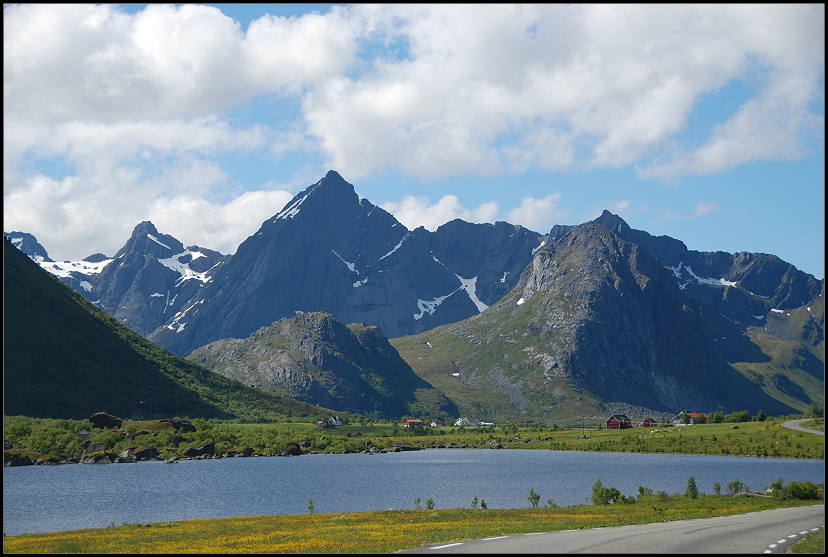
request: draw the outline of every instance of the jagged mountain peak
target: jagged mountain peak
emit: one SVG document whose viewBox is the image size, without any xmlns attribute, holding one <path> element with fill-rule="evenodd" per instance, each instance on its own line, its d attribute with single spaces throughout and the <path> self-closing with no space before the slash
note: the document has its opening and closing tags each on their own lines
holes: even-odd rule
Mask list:
<svg viewBox="0 0 828 557">
<path fill-rule="evenodd" d="M 37 240 L 34 235 L 25 232 L 13 231 L 11 232 L 4 232 L 4 236 L 19 250 L 38 263 L 43 262 L 53 262 L 46 250 Z"/>
<path fill-rule="evenodd" d="M 592 221 L 604 226 L 608 229 L 618 233 L 624 232 L 630 229 L 629 225 L 619 216 L 605 209 L 604 209 L 601 215 Z"/>
<path fill-rule="evenodd" d="M 159 259 L 168 258 L 174 255 L 185 251 L 182 242 L 171 235 L 160 233 L 152 222 L 148 221 L 141 221 L 134 229 L 129 239 L 124 246 L 116 253 L 115 258 L 117 259 L 129 254 L 134 253 L 145 254 L 150 253 Z"/>
<path fill-rule="evenodd" d="M 312 217 L 320 210 L 328 212 L 339 210 L 346 210 L 353 211 L 362 204 L 352 184 L 345 181 L 336 171 L 330 170 L 324 177 L 298 194 L 276 215 L 270 220 L 274 222 L 279 220 L 294 219 L 299 215 L 303 218 Z"/>
</svg>

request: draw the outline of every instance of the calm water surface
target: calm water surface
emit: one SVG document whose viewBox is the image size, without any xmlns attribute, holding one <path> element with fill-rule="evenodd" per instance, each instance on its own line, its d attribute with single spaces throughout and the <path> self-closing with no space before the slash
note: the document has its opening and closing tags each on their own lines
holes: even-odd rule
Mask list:
<svg viewBox="0 0 828 557">
<path fill-rule="evenodd" d="M 560 507 L 587 502 L 596 478 L 628 495 L 637 495 L 638 485 L 673 493 L 684 493 L 689 476 L 694 476 L 701 492 L 712 493 L 714 481 L 724 485 L 737 478 L 757 492 L 780 476 L 787 480 L 824 482 L 823 460 L 526 450 L 438 449 L 373 455 L 305 455 L 298 457 L 258 457 L 184 461 L 171 465 L 158 462 L 100 465 L 31 466 L 4 468 L 4 534 L 9 535 L 137 523 L 250 515 L 306 513 L 308 500 L 312 498 L 316 512 L 349 512 L 414 507 L 414 498 L 433 499 L 436 508 L 469 507 L 472 498 L 484 499 L 490 508 L 518 508 L 530 506 L 527 499 L 530 487 L 540 494 L 542 507 L 551 497 Z"/>
</svg>

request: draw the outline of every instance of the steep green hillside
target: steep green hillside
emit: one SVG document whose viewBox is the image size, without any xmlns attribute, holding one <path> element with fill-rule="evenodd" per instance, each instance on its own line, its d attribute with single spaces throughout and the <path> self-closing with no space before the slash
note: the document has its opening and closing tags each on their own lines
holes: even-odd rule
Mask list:
<svg viewBox="0 0 828 557">
<path fill-rule="evenodd" d="M 242 418 L 316 417 L 330 411 L 247 387 L 170 353 L 123 326 L 38 266 L 6 240 L 4 246 L 4 410 L 6 415 L 78 419 L 103 411 L 127 418 L 144 419 L 172 416 Z"/>
<path fill-rule="evenodd" d="M 805 306 L 783 312 L 771 312 L 767 317 L 765 327 L 748 327 L 745 333 L 745 342 L 750 349 L 737 352 L 730 359 L 731 365 L 772 397 L 800 410 L 811 404 L 824 405 L 824 317 L 824 296 Z"/>
</svg>

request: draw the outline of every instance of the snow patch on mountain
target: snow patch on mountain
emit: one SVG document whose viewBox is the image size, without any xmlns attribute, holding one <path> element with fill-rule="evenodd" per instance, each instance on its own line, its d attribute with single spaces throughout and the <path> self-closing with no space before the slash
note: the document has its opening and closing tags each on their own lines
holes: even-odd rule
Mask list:
<svg viewBox="0 0 828 557">
<path fill-rule="evenodd" d="M 210 280 L 208 274 L 215 266 L 204 272 L 199 272 L 195 271 L 189 266 L 189 262 L 183 262 L 179 259 L 187 256 L 191 256 L 190 261 L 204 255 L 203 253 L 186 250 L 169 258 L 158 259 L 159 262 L 168 268 L 179 273 L 181 276 L 176 283 L 176 287 L 187 280 L 194 279 L 205 283 Z"/>
<path fill-rule="evenodd" d="M 400 248 L 405 241 L 409 236 L 411 232 L 407 233 L 393 249 L 381 257 L 380 257 L 378 261 L 380 261 L 384 259 L 392 254 Z"/>
<path fill-rule="evenodd" d="M 723 278 L 704 278 L 700 277 L 694 273 L 691 267 L 687 266 L 683 266 L 683 262 L 679 262 L 678 267 L 670 267 L 676 278 L 683 279 L 682 267 L 686 270 L 688 275 L 699 284 L 705 284 L 717 286 L 736 286 L 738 282 L 732 281 L 728 281 Z M 693 280 L 688 280 L 683 283 L 679 282 L 679 289 L 684 290 Z"/>
<path fill-rule="evenodd" d="M 414 319 L 417 320 L 421 319 L 425 313 L 433 314 L 436 310 L 439 305 L 446 299 L 456 292 L 455 291 L 445 296 L 438 297 L 430 301 L 418 299 L 417 302 L 417 306 L 420 311 L 419 314 L 414 314 Z"/>
<path fill-rule="evenodd" d="M 112 259 L 107 259 L 97 263 L 93 263 L 85 261 L 76 261 L 52 262 L 38 261 L 41 267 L 45 270 L 56 276 L 66 278 L 72 278 L 72 272 L 78 272 L 86 275 L 97 274 L 101 272 L 107 264 L 113 261 Z"/>
<path fill-rule="evenodd" d="M 331 249 L 332 252 L 342 261 L 344 262 L 351 272 L 358 274 L 360 273 L 355 269 L 355 262 L 349 262 L 347 261 L 338 254 L 335 250 Z"/>
<path fill-rule="evenodd" d="M 477 277 L 476 276 L 470 279 L 466 279 L 456 274 L 454 275 L 460 280 L 462 285 L 461 288 L 465 290 L 477 308 L 479 312 L 486 310 L 489 306 L 482 302 L 476 295 L 476 287 Z"/>
<path fill-rule="evenodd" d="M 533 255 L 546 244 L 546 240 L 543 240 L 537 247 L 532 250 L 532 255 Z"/>
<path fill-rule="evenodd" d="M 163 243 L 154 236 L 151 234 L 147 234 L 147 237 L 151 240 L 166 248 L 171 250 L 171 248 L 170 247 Z"/>
<path fill-rule="evenodd" d="M 285 208 L 272 219 L 272 222 L 282 219 L 293 218 L 299 213 L 299 209 L 303 202 L 305 201 L 315 188 L 313 187 L 308 189 L 308 191 L 303 197 L 295 201 Z M 315 185 L 318 186 L 319 182 Z"/>
</svg>

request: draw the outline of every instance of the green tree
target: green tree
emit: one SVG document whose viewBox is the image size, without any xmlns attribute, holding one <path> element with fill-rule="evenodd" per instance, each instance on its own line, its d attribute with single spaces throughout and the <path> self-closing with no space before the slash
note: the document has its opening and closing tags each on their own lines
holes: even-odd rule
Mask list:
<svg viewBox="0 0 828 557">
<path fill-rule="evenodd" d="M 691 418 L 687 412 L 683 411 L 680 416 L 680 420 L 682 424 L 686 425 L 690 423 L 691 422 Z"/>
<path fill-rule="evenodd" d="M 709 418 L 709 422 L 712 423 L 724 423 L 725 419 L 723 412 L 719 411 L 712 413 Z"/>
<path fill-rule="evenodd" d="M 639 497 L 644 496 L 649 496 L 653 495 L 653 491 L 652 488 L 648 488 L 643 486 L 639 486 L 638 489 Z"/>
<path fill-rule="evenodd" d="M 420 508 L 421 499 L 418 497 L 414 500 L 416 510 Z"/>
<path fill-rule="evenodd" d="M 434 509 L 434 503 L 433 499 L 429 498 L 425 501 L 426 508 L 427 510 L 431 510 Z"/>
<path fill-rule="evenodd" d="M 481 507 L 481 509 L 486 510 L 488 507 L 485 501 L 481 499 L 480 503 Z"/>
<path fill-rule="evenodd" d="M 764 422 L 767 418 L 767 416 L 761 408 L 757 415 L 757 420 L 761 422 Z"/>
<path fill-rule="evenodd" d="M 691 476 L 688 480 L 687 486 L 685 494 L 688 498 L 694 499 L 698 498 L 699 493 L 694 476 Z"/>
<path fill-rule="evenodd" d="M 307 508 L 310 514 L 314 512 L 314 507 L 313 500 L 311 499 L 309 499 L 307 504 Z"/>
<path fill-rule="evenodd" d="M 528 499 L 530 501 L 532 508 L 537 508 L 539 503 L 540 497 L 540 495 L 532 488 L 530 488 Z"/>
<path fill-rule="evenodd" d="M 719 482 L 715 482 L 714 485 L 714 491 L 715 495 L 721 495 L 721 486 Z"/>
<path fill-rule="evenodd" d="M 478 504 L 478 500 L 476 496 L 472 499 L 471 506 L 472 508 L 476 509 Z"/>
<path fill-rule="evenodd" d="M 599 477 L 592 488 L 593 495 L 592 496 L 592 501 L 594 505 L 608 505 L 622 500 L 622 495 L 618 489 L 614 487 L 604 487 Z"/>
<path fill-rule="evenodd" d="M 751 416 L 748 410 L 742 410 L 725 416 L 725 421 L 729 423 L 751 422 Z"/>
<path fill-rule="evenodd" d="M 747 486 L 740 480 L 737 479 L 730 482 L 726 485 L 727 492 L 731 495 L 735 495 L 743 491 L 747 491 Z"/>
</svg>

